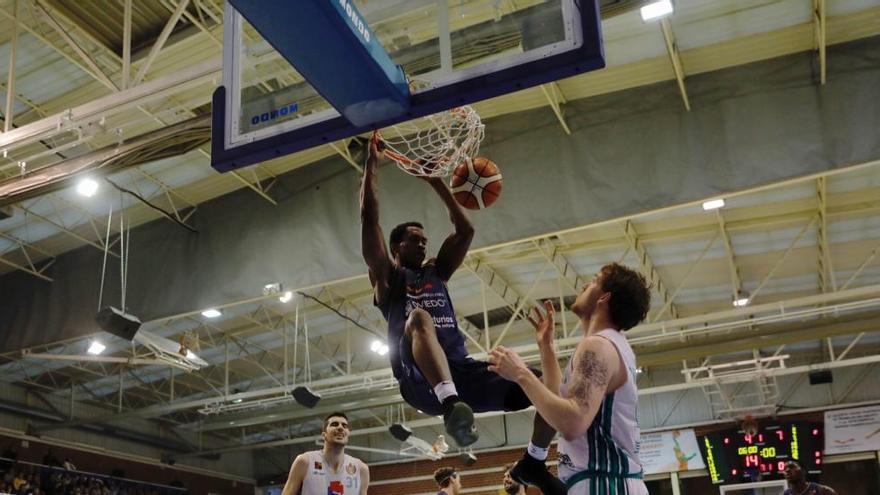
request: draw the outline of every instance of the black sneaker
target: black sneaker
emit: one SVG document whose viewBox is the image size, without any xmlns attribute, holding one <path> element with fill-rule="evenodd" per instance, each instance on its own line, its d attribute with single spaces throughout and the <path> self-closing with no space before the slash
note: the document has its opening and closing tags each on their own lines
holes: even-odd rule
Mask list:
<svg viewBox="0 0 880 495">
<path fill-rule="evenodd" d="M 472 409 L 465 403 L 460 401 L 453 403 L 444 417 L 445 430 L 456 443 L 460 447 L 465 447 L 474 443 L 478 440 L 479 436 L 474 423 L 474 417 Z"/>
<path fill-rule="evenodd" d="M 510 471 L 510 476 L 519 483 L 525 485 L 532 485 L 538 487 L 544 495 L 551 495 L 564 494 L 568 491 L 564 483 L 551 473 L 549 471 L 544 461 L 538 460 L 525 453 Z"/>
</svg>

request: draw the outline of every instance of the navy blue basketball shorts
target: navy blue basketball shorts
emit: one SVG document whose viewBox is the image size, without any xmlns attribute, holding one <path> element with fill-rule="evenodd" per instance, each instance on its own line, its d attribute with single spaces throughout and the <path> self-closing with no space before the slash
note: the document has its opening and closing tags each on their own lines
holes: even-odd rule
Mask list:
<svg viewBox="0 0 880 495">
<path fill-rule="evenodd" d="M 532 406 L 530 401 L 518 384 L 505 379 L 488 369 L 489 363 L 467 357 L 463 360 L 448 360 L 450 372 L 460 399 L 471 407 L 476 412 L 503 411 L 516 411 Z M 439 416 L 443 413 L 441 405 L 432 388 L 419 369 L 413 358 L 411 340 L 404 335 L 400 342 L 400 350 L 398 354 L 403 374 L 398 378 L 401 395 L 407 403 L 426 414 Z M 531 369 L 539 377 L 540 371 Z"/>
</svg>

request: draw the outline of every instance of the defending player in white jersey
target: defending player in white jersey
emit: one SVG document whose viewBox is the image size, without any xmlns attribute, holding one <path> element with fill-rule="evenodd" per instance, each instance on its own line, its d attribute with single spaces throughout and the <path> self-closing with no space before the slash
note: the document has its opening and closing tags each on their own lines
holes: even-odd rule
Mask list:
<svg viewBox="0 0 880 495">
<path fill-rule="evenodd" d="M 298 455 L 292 465 L 282 495 L 366 495 L 369 483 L 369 468 L 362 461 L 345 453 L 344 448 L 348 443 L 350 432 L 347 418 L 344 413 L 336 412 L 325 417 L 321 435 L 324 444 L 322 450 L 311 451 Z"/>
<path fill-rule="evenodd" d="M 515 352 L 500 346 L 490 352 L 491 370 L 520 385 L 545 421 L 560 433 L 558 472 L 565 485 L 561 492 L 555 487 L 552 492 L 582 495 L 604 493 L 647 495 L 638 454 L 640 432 L 637 420 L 638 399 L 635 378 L 635 355 L 622 332 L 635 326 L 645 318 L 650 306 L 650 292 L 644 277 L 636 271 L 615 263 L 603 267 L 593 280 L 582 289 L 571 309 L 579 318 L 584 335 L 562 376 L 553 347 L 553 306 L 549 301 L 545 304 L 546 316 L 536 309 L 530 320 L 536 329 L 544 375 L 544 383 L 534 375 Z"/>
</svg>

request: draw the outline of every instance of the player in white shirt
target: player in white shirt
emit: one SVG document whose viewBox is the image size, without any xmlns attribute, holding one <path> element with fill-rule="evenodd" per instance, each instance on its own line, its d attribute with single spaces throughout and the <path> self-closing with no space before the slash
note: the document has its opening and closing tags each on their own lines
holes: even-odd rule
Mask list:
<svg viewBox="0 0 880 495">
<path fill-rule="evenodd" d="M 543 370 L 543 382 L 532 373 L 516 353 L 500 345 L 490 352 L 491 370 L 520 385 L 547 424 L 563 436 L 558 445 L 559 459 L 558 469 L 559 477 L 566 486 L 539 487 L 546 493 L 564 493 L 582 495 L 617 493 L 624 495 L 648 495 L 638 455 L 640 433 L 637 417 L 638 398 L 635 380 L 635 355 L 622 332 L 637 325 L 645 318 L 650 307 L 650 292 L 644 277 L 636 271 L 615 263 L 605 266 L 578 296 L 571 309 L 579 318 L 584 335 L 562 376 L 553 346 L 554 308 L 549 301 L 545 303 L 546 316 L 536 309 L 529 319 L 536 329 Z M 520 463 L 539 462 L 528 458 L 534 449 L 530 446 L 528 453 Z"/>
<path fill-rule="evenodd" d="M 345 453 L 344 449 L 349 440 L 350 430 L 345 413 L 335 412 L 325 418 L 321 435 L 324 444 L 322 450 L 311 451 L 298 455 L 292 465 L 282 495 L 366 495 L 369 483 L 369 468 L 362 461 Z"/>
</svg>

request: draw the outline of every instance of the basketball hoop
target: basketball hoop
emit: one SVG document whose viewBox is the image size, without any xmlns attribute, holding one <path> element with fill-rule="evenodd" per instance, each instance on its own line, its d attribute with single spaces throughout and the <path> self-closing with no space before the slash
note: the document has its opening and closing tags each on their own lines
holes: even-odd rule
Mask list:
<svg viewBox="0 0 880 495">
<path fill-rule="evenodd" d="M 475 156 L 484 135 L 484 127 L 477 112 L 471 106 L 462 106 L 408 122 L 391 126 L 381 136 L 386 148 L 385 155 L 396 162 L 401 170 L 411 175 L 423 177 L 447 177 L 458 164 Z"/>
</svg>

